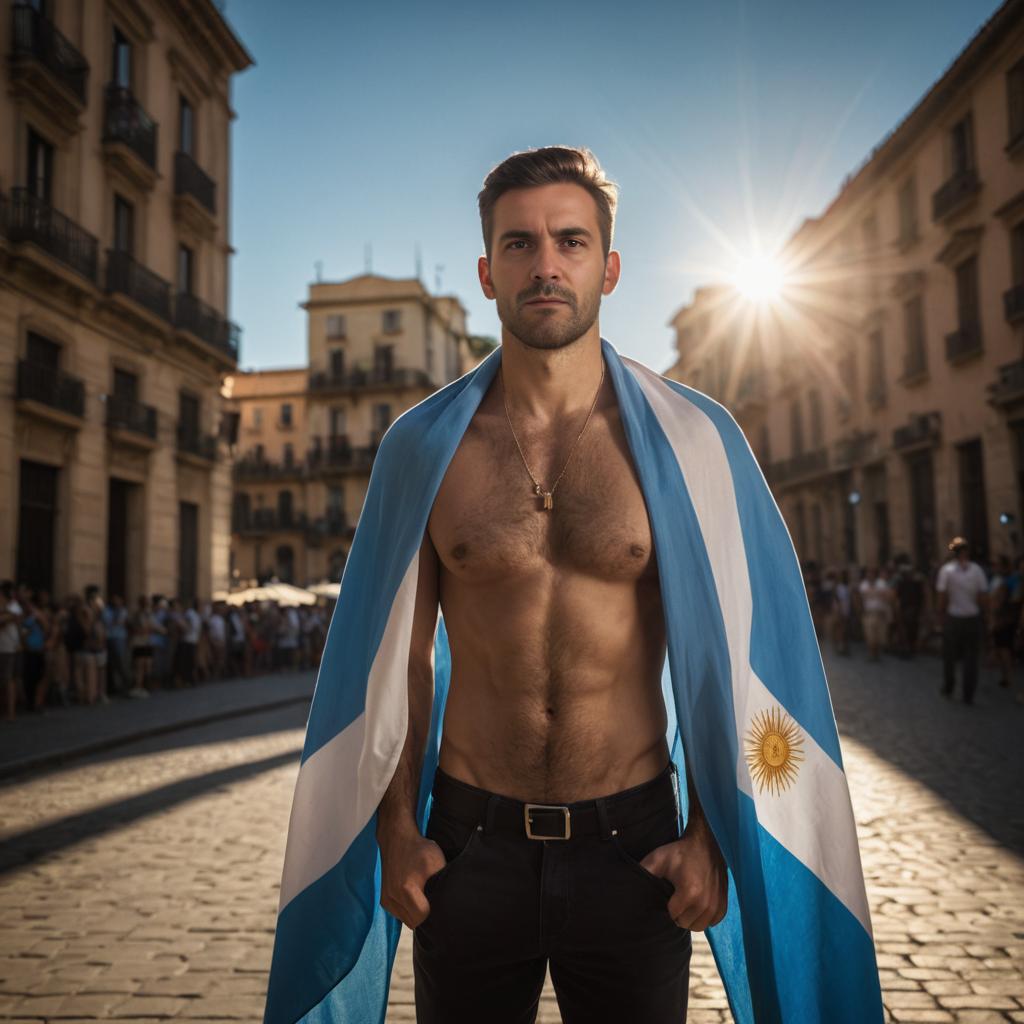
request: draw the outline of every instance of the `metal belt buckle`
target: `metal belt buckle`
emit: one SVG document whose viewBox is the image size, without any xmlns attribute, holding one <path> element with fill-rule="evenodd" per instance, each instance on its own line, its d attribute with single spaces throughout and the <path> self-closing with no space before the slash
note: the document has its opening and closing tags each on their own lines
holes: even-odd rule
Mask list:
<svg viewBox="0 0 1024 1024">
<path fill-rule="evenodd" d="M 552 805 L 524 804 L 525 831 L 528 838 L 538 840 L 568 840 L 570 836 L 570 811 L 568 806 L 562 805 Z M 564 835 L 537 835 L 533 834 L 531 812 L 535 810 L 560 811 L 564 816 Z"/>
</svg>

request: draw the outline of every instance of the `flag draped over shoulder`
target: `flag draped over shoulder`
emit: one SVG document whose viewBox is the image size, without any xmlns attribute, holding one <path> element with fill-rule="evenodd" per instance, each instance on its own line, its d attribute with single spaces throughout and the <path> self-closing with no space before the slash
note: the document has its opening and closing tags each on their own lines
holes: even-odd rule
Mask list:
<svg viewBox="0 0 1024 1024">
<path fill-rule="evenodd" d="M 835 723 L 799 566 L 784 522 L 740 429 L 723 406 L 624 357 L 603 339 L 602 349 L 651 521 L 669 646 L 663 679 L 670 751 L 682 774 L 689 764 L 700 801 L 729 868 L 729 911 L 708 934 L 738 1024 L 880 1022 L 884 1016 L 852 809 Z M 382 910 L 375 812 L 399 761 L 407 729 L 407 673 L 420 545 L 442 477 L 500 364 L 500 347 L 479 366 L 401 415 L 382 440 L 343 578 L 315 689 L 292 807 L 264 1024 L 382 1022 L 401 923 Z M 435 695 L 418 805 L 419 827 L 425 828 L 451 668 L 444 618 L 439 617 L 434 650 Z"/>
</svg>

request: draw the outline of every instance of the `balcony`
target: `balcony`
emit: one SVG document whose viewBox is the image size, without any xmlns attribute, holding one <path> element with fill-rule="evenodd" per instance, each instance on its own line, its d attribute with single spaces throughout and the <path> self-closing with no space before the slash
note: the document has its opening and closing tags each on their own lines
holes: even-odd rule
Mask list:
<svg viewBox="0 0 1024 1024">
<path fill-rule="evenodd" d="M 155 407 L 137 401 L 126 396 L 113 394 L 107 397 L 106 406 L 106 425 L 113 439 L 146 448 L 155 447 L 157 435 L 157 415 Z"/>
<path fill-rule="evenodd" d="M 1005 319 L 1011 324 L 1017 324 L 1024 320 L 1024 284 L 1017 284 L 1004 292 L 1003 299 Z"/>
<path fill-rule="evenodd" d="M 228 362 L 232 368 L 236 366 L 238 361 L 240 329 L 214 309 L 191 294 L 179 293 L 175 301 L 174 324 L 181 331 L 186 332 L 211 348 Z"/>
<path fill-rule="evenodd" d="M 98 265 L 98 244 L 96 238 L 70 219 L 24 188 L 13 188 L 3 204 L 3 228 L 10 242 L 32 244 L 66 267 L 93 283 L 97 283 Z"/>
<path fill-rule="evenodd" d="M 349 524 L 343 513 L 337 512 L 328 512 L 327 515 L 308 521 L 305 530 L 307 543 L 313 547 L 320 547 L 326 538 L 350 538 L 354 537 L 355 527 Z"/>
<path fill-rule="evenodd" d="M 988 400 L 991 405 L 1004 408 L 1024 402 L 1024 360 L 1019 360 L 1013 363 L 1006 364 L 998 368 L 996 381 L 988 386 L 989 396 Z"/>
<path fill-rule="evenodd" d="M 829 471 L 828 448 L 820 448 L 791 458 L 768 464 L 766 476 L 771 485 L 790 485 L 809 480 Z"/>
<path fill-rule="evenodd" d="M 236 461 L 233 468 L 236 479 L 242 481 L 253 481 L 291 479 L 300 478 L 305 475 L 306 467 L 302 462 L 292 461 L 277 462 L 249 455 Z"/>
<path fill-rule="evenodd" d="M 895 430 L 893 434 L 893 448 L 900 450 L 928 446 L 938 443 L 941 438 L 941 413 L 936 411 L 922 414 L 913 415 L 908 424 Z"/>
<path fill-rule="evenodd" d="M 136 260 L 127 251 L 107 250 L 107 291 L 113 294 L 125 296 L 148 313 L 167 323 L 171 323 L 171 287 L 169 283 Z"/>
<path fill-rule="evenodd" d="M 106 88 L 103 136 L 104 153 L 110 164 L 141 188 L 150 190 L 156 179 L 158 126 L 149 116 L 128 89 L 110 83 Z"/>
<path fill-rule="evenodd" d="M 393 368 L 354 369 L 348 373 L 336 375 L 325 372 L 315 372 L 310 375 L 310 390 L 314 392 L 338 394 L 412 388 L 433 388 L 433 384 L 425 371 L 415 368 Z"/>
<path fill-rule="evenodd" d="M 216 183 L 200 167 L 191 155 L 178 150 L 174 155 L 174 214 L 178 220 L 204 237 L 211 238 L 216 230 Z"/>
<path fill-rule="evenodd" d="M 20 410 L 77 429 L 84 418 L 85 400 L 85 388 L 82 380 L 47 366 L 22 359 L 17 363 L 16 398 Z"/>
<path fill-rule="evenodd" d="M 980 331 L 977 325 L 961 327 L 957 330 L 946 335 L 945 339 L 946 349 L 946 355 L 949 362 L 956 364 L 967 360 L 982 353 L 982 345 Z"/>
<path fill-rule="evenodd" d="M 874 432 L 867 432 L 854 431 L 836 441 L 835 446 L 835 456 L 834 469 L 848 468 L 867 459 L 873 446 Z"/>
<path fill-rule="evenodd" d="M 327 444 L 322 444 L 318 438 L 307 454 L 307 463 L 310 473 L 321 475 L 328 475 L 348 472 L 357 473 L 369 473 L 377 450 L 375 446 L 355 447 L 350 444 L 346 436 L 326 438 Z"/>
<path fill-rule="evenodd" d="M 18 98 L 24 98 L 37 105 L 69 135 L 79 128 L 78 117 L 86 106 L 89 65 L 82 55 L 43 13 L 26 4 L 14 3 L 11 8 L 12 23 L 10 63 L 10 78 L 12 91 Z"/>
<path fill-rule="evenodd" d="M 935 192 L 932 198 L 933 220 L 939 222 L 962 210 L 974 199 L 982 186 L 974 168 L 956 173 Z"/>
<path fill-rule="evenodd" d="M 884 380 L 880 380 L 874 382 L 869 385 L 866 393 L 867 404 L 873 409 L 879 409 L 884 407 L 887 403 L 887 389 Z"/>
<path fill-rule="evenodd" d="M 183 457 L 187 461 L 200 465 L 205 468 L 217 459 L 217 436 L 206 434 L 194 427 L 179 424 L 177 432 L 177 450 L 179 457 Z"/>
<path fill-rule="evenodd" d="M 298 512 L 282 515 L 279 509 L 263 508 L 248 510 L 235 508 L 232 517 L 232 530 L 236 533 L 256 536 L 284 532 L 307 532 L 310 528 L 309 520 L 305 513 Z"/>
</svg>

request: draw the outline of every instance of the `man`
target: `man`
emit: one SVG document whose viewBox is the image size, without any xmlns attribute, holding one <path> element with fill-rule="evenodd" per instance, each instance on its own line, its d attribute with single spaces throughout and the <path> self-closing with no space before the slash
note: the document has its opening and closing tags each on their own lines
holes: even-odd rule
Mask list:
<svg viewBox="0 0 1024 1024">
<path fill-rule="evenodd" d="M 15 671 L 18 654 L 21 645 L 20 626 L 24 610 L 15 597 L 14 586 L 10 580 L 0 581 L 0 682 L 4 690 L 4 707 L 5 721 L 15 721 L 18 693 Z"/>
<path fill-rule="evenodd" d="M 963 661 L 963 701 L 967 706 L 974 703 L 983 631 L 983 614 L 988 608 L 988 582 L 982 568 L 970 559 L 969 544 L 965 538 L 957 535 L 948 545 L 953 557 L 940 568 L 936 583 L 939 610 L 943 625 L 943 682 L 941 693 L 948 698 L 952 697 L 955 688 L 957 663 Z"/>
<path fill-rule="evenodd" d="M 768 904 L 825 908 L 798 866 L 799 892 L 768 884 L 735 828 L 753 840 L 769 790 L 749 786 L 736 797 L 737 762 L 781 793 L 797 775 L 797 758 L 821 754 L 744 666 L 752 639 L 761 652 L 760 617 L 783 607 L 794 613 L 792 635 L 775 622 L 770 643 L 776 650 L 813 650 L 818 675 L 792 696 L 827 698 L 798 568 L 778 513 L 733 423 L 727 452 L 709 419 L 695 420 L 687 443 L 672 410 L 652 425 L 658 403 L 686 401 L 650 371 L 633 371 L 599 335 L 597 310 L 619 281 L 620 257 L 610 248 L 615 193 L 589 151 L 552 148 L 514 155 L 490 173 L 479 198 L 486 255 L 479 260 L 480 283 L 502 319 L 502 348 L 479 368 L 402 416 L 384 438 L 346 568 L 310 716 L 290 828 L 266 1021 L 294 1020 L 319 1004 L 329 1019 L 379 1020 L 400 921 L 412 928 L 418 1021 L 532 1022 L 548 966 L 565 1021 L 679 1022 L 685 1019 L 691 932 L 716 925 L 730 906 L 724 850 L 750 916 L 742 929 L 735 905 L 717 948 L 740 972 L 729 984 L 736 1020 L 781 1019 L 784 1007 L 821 1007 L 831 1021 L 882 1019 L 859 871 L 833 930 L 801 932 L 803 965 L 770 968 Z M 841 809 L 829 846 L 848 849 L 853 827 L 845 781 L 832 754 L 816 776 L 836 788 L 812 797 L 818 810 Z M 767 528 L 753 624 L 738 535 L 749 512 Z M 678 463 L 715 446 L 730 482 L 697 472 L 684 487 Z M 720 489 L 758 487 L 754 504 L 727 513 Z M 747 756 L 736 749 L 736 714 L 753 723 Z M 671 708 L 662 697 L 666 642 L 673 665 Z M 779 671 L 765 661 L 767 679 L 800 676 L 811 662 Z M 805 964 L 819 964 L 819 940 L 831 966 L 810 979 Z M 836 751 L 833 722 L 816 734 Z M 765 579 L 780 588 L 775 601 L 764 600 Z M 685 788 L 675 785 L 678 767 L 687 767 Z M 785 570 L 774 569 L 785 542 Z M 380 885 L 372 882 L 379 847 Z"/>
<path fill-rule="evenodd" d="M 880 660 L 880 653 L 886 639 L 892 607 L 891 602 L 891 590 L 886 581 L 880 577 L 877 567 L 870 567 L 859 584 L 858 591 L 861 609 L 861 619 L 869 660 L 876 662 Z"/>
<path fill-rule="evenodd" d="M 107 651 L 107 660 L 110 690 L 118 694 L 127 694 L 132 685 L 128 660 L 128 612 L 123 599 L 119 594 L 110 595 L 109 603 L 102 609 L 102 618 L 106 633 Z"/>
</svg>

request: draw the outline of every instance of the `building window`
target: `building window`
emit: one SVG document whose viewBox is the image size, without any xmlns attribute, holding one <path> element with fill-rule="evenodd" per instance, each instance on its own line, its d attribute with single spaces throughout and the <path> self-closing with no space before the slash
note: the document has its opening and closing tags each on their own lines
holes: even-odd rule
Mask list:
<svg viewBox="0 0 1024 1024">
<path fill-rule="evenodd" d="M 332 485 L 328 487 L 327 502 L 327 512 L 329 516 L 336 517 L 341 516 L 344 511 L 344 491 L 342 486 L 338 485 Z"/>
<path fill-rule="evenodd" d="M 868 340 L 868 400 L 874 406 L 884 405 L 886 398 L 886 387 L 884 357 L 884 336 L 881 330 L 870 333 Z"/>
<path fill-rule="evenodd" d="M 284 444 L 283 449 L 283 457 L 285 466 L 290 467 L 294 465 L 294 448 L 293 444 L 289 442 Z"/>
<path fill-rule="evenodd" d="M 915 177 L 911 176 L 901 186 L 898 193 L 899 221 L 899 240 L 901 244 L 906 244 L 916 239 L 918 234 L 917 186 Z"/>
<path fill-rule="evenodd" d="M 132 86 L 132 49 L 129 39 L 115 26 L 113 30 L 111 81 L 115 86 L 130 91 Z"/>
<path fill-rule="evenodd" d="M 335 340 L 346 338 L 346 319 L 344 315 L 338 314 L 328 314 L 327 319 L 327 338 Z"/>
<path fill-rule="evenodd" d="M 1010 233 L 1011 247 L 1011 262 L 1012 284 L 1017 287 L 1024 286 L 1024 221 L 1015 225 Z"/>
<path fill-rule="evenodd" d="M 183 436 L 192 439 L 198 438 L 200 421 L 200 400 L 198 396 L 182 390 L 179 394 L 179 428 Z"/>
<path fill-rule="evenodd" d="M 330 433 L 331 437 L 340 437 L 346 433 L 346 412 L 344 408 L 340 407 L 332 407 L 330 410 Z"/>
<path fill-rule="evenodd" d="M 138 394 L 138 375 L 129 371 L 115 367 L 113 374 L 113 393 L 115 397 L 130 402 L 136 402 Z"/>
<path fill-rule="evenodd" d="M 119 194 L 115 194 L 114 201 L 114 251 L 132 255 L 134 251 L 134 205 Z"/>
<path fill-rule="evenodd" d="M 803 419 L 801 405 L 799 399 L 794 399 L 790 406 L 790 419 L 791 449 L 793 457 L 798 457 L 804 453 L 804 442 Z"/>
<path fill-rule="evenodd" d="M 290 525 L 293 517 L 293 496 L 291 490 L 282 490 L 278 495 L 278 500 L 277 504 L 279 520 L 282 526 Z"/>
<path fill-rule="evenodd" d="M 282 403 L 280 407 L 280 426 L 286 428 L 291 428 L 293 425 L 293 408 L 291 403 Z"/>
<path fill-rule="evenodd" d="M 373 422 L 375 435 L 380 438 L 388 428 L 391 422 L 391 405 L 388 403 L 379 403 L 374 406 Z"/>
<path fill-rule="evenodd" d="M 957 295 L 958 323 L 960 331 L 969 334 L 977 347 L 981 345 L 981 330 L 979 310 L 977 257 L 973 256 L 958 265 L 955 270 Z"/>
<path fill-rule="evenodd" d="M 395 333 L 401 330 L 401 311 L 397 309 L 383 310 L 382 319 L 382 329 L 384 333 Z"/>
<path fill-rule="evenodd" d="M 923 302 L 921 296 L 915 296 L 904 303 L 903 310 L 905 346 L 904 361 L 904 375 L 908 378 L 917 377 L 927 372 L 927 360 Z"/>
<path fill-rule="evenodd" d="M 194 156 L 194 111 L 188 100 L 183 96 L 179 94 L 179 140 L 178 147 L 180 151 L 190 156 Z"/>
<path fill-rule="evenodd" d="M 253 429 L 259 431 L 262 427 L 262 416 L 263 410 L 259 407 L 254 407 L 252 411 L 252 425 Z"/>
<path fill-rule="evenodd" d="M 193 295 L 194 265 L 194 254 L 192 248 L 180 243 L 178 250 L 178 294 Z"/>
<path fill-rule="evenodd" d="M 330 366 L 330 375 L 333 380 L 337 381 L 343 379 L 345 372 L 345 358 L 344 349 L 336 348 L 331 350 L 329 354 Z"/>
<path fill-rule="evenodd" d="M 970 540 L 972 557 L 984 564 L 988 560 L 989 552 L 988 521 L 982 443 L 980 439 L 957 445 L 957 453 L 959 469 L 961 525 L 957 532 L 961 532 Z"/>
<path fill-rule="evenodd" d="M 38 367 L 44 368 L 55 373 L 60 369 L 61 346 L 56 342 L 33 332 L 28 332 L 26 340 L 26 361 Z"/>
<path fill-rule="evenodd" d="M 394 346 L 390 345 L 376 345 L 374 351 L 374 375 L 379 379 L 387 379 L 392 376 L 394 368 Z"/>
<path fill-rule="evenodd" d="M 950 156 L 952 177 L 966 174 L 974 169 L 973 116 L 969 113 L 952 126 L 950 133 Z"/>
<path fill-rule="evenodd" d="M 1020 59 L 1007 73 L 1008 141 L 1008 145 L 1012 145 L 1020 140 L 1024 134 L 1024 59 Z"/>
<path fill-rule="evenodd" d="M 27 185 L 29 193 L 34 197 L 48 204 L 52 202 L 53 168 L 54 147 L 33 130 L 28 129 L 27 165 Z"/>
</svg>

